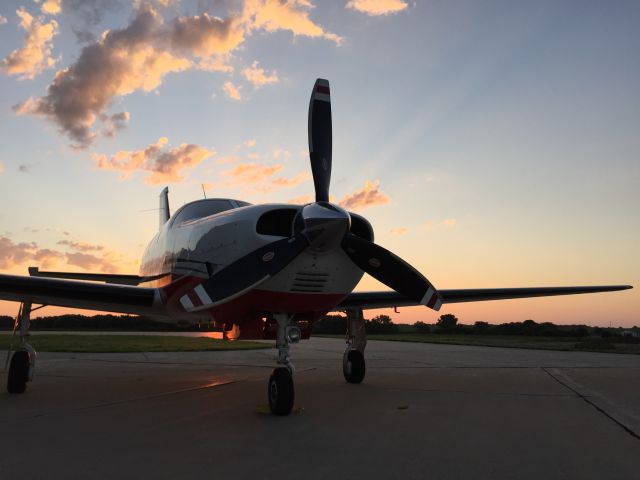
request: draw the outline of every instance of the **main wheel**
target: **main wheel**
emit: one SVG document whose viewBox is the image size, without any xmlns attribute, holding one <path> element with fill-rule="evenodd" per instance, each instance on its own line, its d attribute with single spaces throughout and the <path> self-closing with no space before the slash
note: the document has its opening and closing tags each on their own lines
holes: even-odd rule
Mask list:
<svg viewBox="0 0 640 480">
<path fill-rule="evenodd" d="M 288 368 L 283 367 L 279 367 L 274 369 L 269 379 L 268 386 L 268 393 L 270 409 L 273 414 L 283 416 L 288 415 L 292 410 L 294 402 L 294 385 L 292 375 Z"/>
<path fill-rule="evenodd" d="M 8 374 L 7 389 L 8 393 L 13 394 L 20 394 L 25 392 L 26 388 L 26 384 L 28 379 L 30 363 L 29 359 L 29 355 L 27 351 L 16 351 L 13 355 L 11 360 Z"/>
<path fill-rule="evenodd" d="M 364 379 L 366 370 L 365 361 L 363 353 L 357 350 L 350 350 L 345 353 L 343 360 L 343 371 L 346 381 L 350 383 L 361 383 Z"/>
</svg>

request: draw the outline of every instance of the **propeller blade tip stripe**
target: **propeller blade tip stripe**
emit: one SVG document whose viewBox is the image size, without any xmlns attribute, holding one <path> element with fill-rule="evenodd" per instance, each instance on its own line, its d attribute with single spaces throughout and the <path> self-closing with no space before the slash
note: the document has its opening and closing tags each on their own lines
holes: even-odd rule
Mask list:
<svg viewBox="0 0 640 480">
<path fill-rule="evenodd" d="M 430 285 L 429 287 L 420 301 L 420 304 L 424 305 L 429 306 L 428 304 L 432 301 L 435 291 Z"/>
<path fill-rule="evenodd" d="M 212 300 L 202 285 L 201 283 L 200 285 L 196 286 L 194 290 L 197 295 L 202 303 L 202 304 L 206 305 L 212 303 L 213 303 Z"/>
<path fill-rule="evenodd" d="M 190 311 L 194 306 L 190 299 L 189 299 L 188 295 L 185 295 L 180 298 L 180 302 L 185 310 Z"/>
</svg>

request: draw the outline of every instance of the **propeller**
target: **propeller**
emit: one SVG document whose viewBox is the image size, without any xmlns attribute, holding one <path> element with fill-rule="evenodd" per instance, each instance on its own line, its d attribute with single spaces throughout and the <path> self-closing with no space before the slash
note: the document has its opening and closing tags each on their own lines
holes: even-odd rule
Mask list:
<svg viewBox="0 0 640 480">
<path fill-rule="evenodd" d="M 310 161 L 315 190 L 316 202 L 303 207 L 294 221 L 294 233 L 291 237 L 278 240 L 263 246 L 240 258 L 213 275 L 180 298 L 180 302 L 187 311 L 197 311 L 227 302 L 258 286 L 281 271 L 306 249 L 315 252 L 327 252 L 341 247 L 355 265 L 397 292 L 416 302 L 437 310 L 441 307 L 441 298 L 437 291 L 427 279 L 408 263 L 384 248 L 368 240 L 350 233 L 351 215 L 340 207 L 329 202 L 329 194 L 332 160 L 332 131 L 329 81 L 317 78 L 311 94 L 308 117 L 308 128 Z"/>
<path fill-rule="evenodd" d="M 309 152 L 317 202 L 328 202 L 332 160 L 332 133 L 330 91 L 328 79 L 317 79 L 313 88 L 310 100 L 308 119 L 308 130 Z"/>
<path fill-rule="evenodd" d="M 299 233 L 291 237 L 282 239 L 263 246 L 240 258 L 213 275 L 180 298 L 181 305 L 188 311 L 196 311 L 218 305 L 233 299 L 254 288 L 279 272 L 284 268 L 298 255 L 308 247 L 308 241 L 303 234 Z"/>
</svg>

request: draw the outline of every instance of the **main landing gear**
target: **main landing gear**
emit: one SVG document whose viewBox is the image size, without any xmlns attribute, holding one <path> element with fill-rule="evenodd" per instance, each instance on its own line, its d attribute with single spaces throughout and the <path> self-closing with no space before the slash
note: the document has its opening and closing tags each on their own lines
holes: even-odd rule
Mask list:
<svg viewBox="0 0 640 480">
<path fill-rule="evenodd" d="M 22 303 L 14 325 L 14 337 L 17 330 L 19 334 L 19 344 L 11 357 L 13 346 L 13 339 L 7 355 L 7 359 L 5 365 L 5 371 L 7 362 L 9 366 L 7 384 L 7 391 L 11 394 L 20 394 L 25 392 L 27 382 L 32 381 L 35 369 L 36 357 L 36 353 L 32 346 L 28 342 L 29 335 L 30 315 L 33 310 L 31 302 Z"/>
<path fill-rule="evenodd" d="M 289 415 L 293 407 L 295 396 L 293 378 L 295 371 L 289 355 L 289 344 L 299 342 L 301 338 L 301 331 L 299 327 L 289 324 L 291 316 L 284 314 L 274 314 L 277 325 L 276 347 L 278 350 L 278 358 L 277 363 L 281 366 L 274 369 L 269 379 L 268 386 L 268 396 L 270 409 L 273 414 L 281 416 Z"/>
<path fill-rule="evenodd" d="M 361 383 L 365 377 L 366 369 L 364 355 L 364 351 L 367 343 L 366 336 L 365 323 L 362 309 L 349 309 L 347 312 L 347 346 L 343 356 L 343 373 L 347 382 L 352 383 Z"/>
</svg>

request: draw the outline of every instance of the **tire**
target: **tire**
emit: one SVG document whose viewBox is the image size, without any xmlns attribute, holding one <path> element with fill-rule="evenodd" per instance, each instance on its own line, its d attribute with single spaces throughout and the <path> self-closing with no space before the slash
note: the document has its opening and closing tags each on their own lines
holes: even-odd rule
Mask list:
<svg viewBox="0 0 640 480">
<path fill-rule="evenodd" d="M 349 350 L 345 355 L 343 361 L 343 371 L 346 381 L 350 383 L 361 383 L 365 377 L 366 369 L 365 361 L 363 353 L 357 350 Z"/>
<path fill-rule="evenodd" d="M 268 386 L 268 391 L 269 405 L 272 413 L 279 416 L 287 416 L 292 410 L 294 402 L 294 385 L 292 375 L 288 368 L 281 367 L 274 369 L 269 379 Z"/>
<path fill-rule="evenodd" d="M 29 355 L 27 351 L 16 351 L 13 355 L 11 359 L 8 375 L 7 388 L 8 393 L 13 394 L 20 394 L 25 392 L 28 379 L 29 369 L 30 366 Z"/>
</svg>

